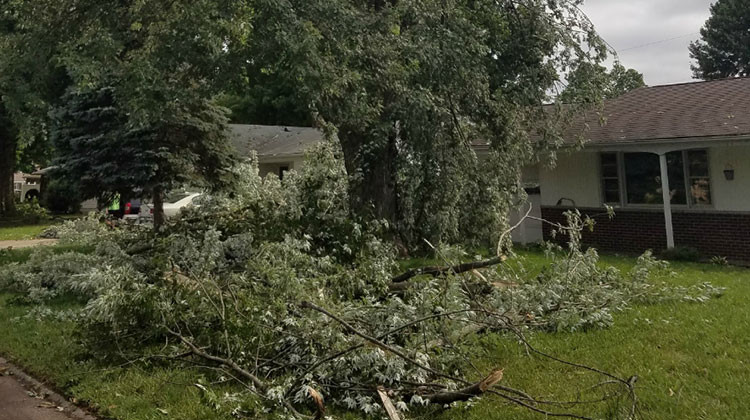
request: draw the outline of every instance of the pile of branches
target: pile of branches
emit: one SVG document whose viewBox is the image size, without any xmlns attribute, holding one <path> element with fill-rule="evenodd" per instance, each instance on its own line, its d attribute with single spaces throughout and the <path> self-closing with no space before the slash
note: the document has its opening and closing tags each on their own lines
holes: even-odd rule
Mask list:
<svg viewBox="0 0 750 420">
<path fill-rule="evenodd" d="M 297 418 L 322 417 L 332 407 L 400 418 L 405 411 L 429 405 L 444 407 L 483 397 L 499 398 L 544 415 L 589 418 L 584 414 L 601 412 L 594 406 L 603 404 L 619 418 L 637 417 L 636 376 L 623 377 L 575 362 L 562 360 L 535 348 L 526 338 L 529 331 L 576 330 L 610 326 L 613 314 L 635 302 L 669 299 L 704 299 L 721 292 L 709 286 L 679 291 L 653 283 L 653 274 L 664 270 L 666 266 L 646 253 L 628 274 L 600 265 L 595 250 L 582 251 L 577 240 L 585 223 L 573 212 L 568 225 L 558 228 L 571 237 L 569 249 L 550 249 L 550 264 L 538 275 L 525 274 L 511 251 L 501 245 L 495 258 L 472 258 L 457 248 L 437 246 L 436 265 L 399 272 L 393 248 L 371 236 L 361 234 L 352 246 L 334 235 L 325 240 L 287 231 L 282 238 L 263 231 L 262 225 L 278 230 L 278 223 L 257 223 L 252 232 L 237 232 L 228 227 L 243 223 L 228 216 L 212 219 L 206 214 L 189 214 L 194 229 L 181 222 L 161 236 L 98 224 L 93 219 L 62 227 L 60 236 L 69 244 L 80 238 L 93 252 L 57 255 L 48 267 L 40 254 L 28 263 L 8 266 L 0 271 L 0 288 L 24 294 L 40 304 L 61 293 L 76 295 L 86 304 L 76 316 L 80 335 L 91 356 L 113 365 L 143 361 L 195 366 L 241 385 L 239 395 L 217 397 L 210 386 L 195 380 L 204 395 L 226 400 L 215 407 L 231 407 L 231 414 L 251 416 L 271 409 Z M 528 354 L 590 374 L 595 386 L 583 386 L 576 401 L 553 401 L 507 385 L 508 378 L 518 374 L 499 364 L 483 370 L 474 367 L 477 357 L 476 338 L 492 334 L 519 344 Z M 316 220 L 318 232 L 329 232 L 349 225 L 333 216 Z M 252 197 L 263 197 L 264 182 L 253 178 Z M 252 207 L 243 202 L 232 205 L 269 213 L 270 207 Z M 304 213 L 295 214 L 293 221 L 304 231 Z M 336 249 L 332 257 L 321 250 Z M 327 215 L 341 214 L 326 207 Z M 274 215 L 269 221 L 291 216 Z M 52 275 L 53 270 L 70 275 Z"/>
</svg>

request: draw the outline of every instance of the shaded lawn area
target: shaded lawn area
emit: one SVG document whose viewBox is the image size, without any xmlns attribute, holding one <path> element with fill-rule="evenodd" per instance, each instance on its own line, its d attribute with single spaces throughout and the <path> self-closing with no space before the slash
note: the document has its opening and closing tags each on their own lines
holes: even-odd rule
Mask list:
<svg viewBox="0 0 750 420">
<path fill-rule="evenodd" d="M 21 240 L 34 239 L 45 230 L 51 226 L 51 224 L 39 224 L 37 225 L 27 225 L 7 227 L 0 227 L 0 241 L 7 240 Z"/>
<path fill-rule="evenodd" d="M 750 270 L 699 264 L 676 263 L 672 266 L 679 276 L 665 280 L 677 285 L 692 285 L 708 281 L 727 288 L 726 295 L 703 304 L 675 303 L 633 307 L 630 311 L 616 315 L 614 328 L 574 333 L 533 333 L 528 337 L 533 346 L 562 358 L 598 367 L 623 377 L 638 375 L 637 390 L 644 419 L 688 418 L 695 419 L 745 419 L 750 411 L 750 365 Z M 72 322 L 38 321 L 25 317 L 30 308 L 9 304 L 12 295 L 0 293 L 0 353 L 25 366 L 30 373 L 47 379 L 56 387 L 99 408 L 101 414 L 119 419 L 231 419 L 230 414 L 217 414 L 195 386 L 197 371 L 142 365 L 102 369 L 81 357 L 83 351 L 76 342 Z M 526 390 L 532 394 L 568 401 L 577 397 L 572 390 L 597 383 L 601 378 L 595 375 L 580 373 L 564 366 L 528 356 L 521 346 L 506 337 L 490 335 L 478 339 L 474 349 L 478 356 L 477 369 L 485 373 L 496 367 L 505 368 L 504 385 Z M 461 408 L 445 411 L 433 409 L 407 413 L 408 419 L 537 419 L 545 418 L 492 397 L 481 400 L 468 411 Z M 541 253 L 524 252 L 525 264 L 531 271 L 545 263 Z M 632 258 L 604 257 L 605 262 L 627 270 L 634 262 Z M 555 410 L 579 412 L 599 418 L 607 418 L 606 407 L 595 413 L 585 409 L 564 407 Z M 51 306 L 60 309 L 75 307 L 76 303 L 62 300 Z"/>
</svg>

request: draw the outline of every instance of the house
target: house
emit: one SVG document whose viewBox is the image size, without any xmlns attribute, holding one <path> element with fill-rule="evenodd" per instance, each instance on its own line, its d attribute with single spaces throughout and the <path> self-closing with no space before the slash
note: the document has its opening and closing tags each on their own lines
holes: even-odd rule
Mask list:
<svg viewBox="0 0 750 420">
<path fill-rule="evenodd" d="M 312 146 L 323 141 L 325 137 L 321 131 L 310 127 L 296 127 L 249 125 L 230 125 L 230 140 L 239 156 L 248 156 L 254 151 L 257 155 L 259 163 L 259 171 L 261 176 L 265 176 L 271 172 L 283 178 L 283 173 L 291 169 L 299 169 L 303 164 L 305 152 Z"/>
<path fill-rule="evenodd" d="M 695 247 L 705 256 L 721 256 L 740 261 L 750 261 L 750 112 L 750 78 L 729 79 L 640 88 L 605 103 L 601 109 L 578 115 L 564 137 L 570 142 L 560 153 L 554 168 L 542 166 L 525 168 L 523 176 L 534 216 L 555 223 L 565 223 L 565 211 L 576 209 L 596 220 L 594 232 L 584 232 L 583 242 L 604 251 L 638 253 L 650 249 L 657 251 L 677 246 Z M 262 174 L 282 172 L 302 166 L 304 149 L 324 139 L 322 133 L 312 128 L 252 126 L 232 126 L 233 141 L 241 153 L 257 150 Z M 524 243 L 551 240 L 553 227 L 538 220 L 527 220 L 514 232 L 513 241 Z M 528 206 L 524 206 L 510 216 L 513 223 L 522 217 Z M 610 219 L 606 207 L 613 207 L 616 215 Z M 581 137 L 585 140 L 584 148 L 578 147 Z"/>
<path fill-rule="evenodd" d="M 14 173 L 13 182 L 13 188 L 16 199 L 21 202 L 40 198 L 41 182 L 41 176 L 33 174 L 27 174 L 20 172 Z"/>
<path fill-rule="evenodd" d="M 695 247 L 705 256 L 721 256 L 740 261 L 750 261 L 750 114 L 750 78 L 729 79 L 640 88 L 605 103 L 601 112 L 606 124 L 599 124 L 600 115 L 581 115 L 570 130 L 570 151 L 561 153 L 555 168 L 538 168 L 542 218 L 554 222 L 564 222 L 564 211 L 575 208 L 597 220 L 594 232 L 585 232 L 583 242 L 605 251 L 640 252 L 649 249 L 657 251 L 678 246 Z M 573 139 L 582 133 L 586 142 L 583 150 L 573 147 Z M 605 211 L 606 206 L 614 207 L 616 215 L 610 220 Z M 544 225 L 543 237 L 549 240 L 552 226 Z"/>
</svg>

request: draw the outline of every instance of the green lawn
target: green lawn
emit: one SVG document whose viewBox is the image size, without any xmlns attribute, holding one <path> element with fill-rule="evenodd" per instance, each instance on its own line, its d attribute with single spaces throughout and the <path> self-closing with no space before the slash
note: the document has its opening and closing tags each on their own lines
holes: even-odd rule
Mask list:
<svg viewBox="0 0 750 420">
<path fill-rule="evenodd" d="M 42 224 L 38 225 L 30 225 L 7 227 L 0 227 L 0 241 L 5 240 L 21 240 L 32 239 L 36 237 L 49 227 L 52 226 L 49 224 Z"/>
<path fill-rule="evenodd" d="M 535 333 L 529 337 L 533 345 L 559 357 L 598 367 L 624 377 L 638 375 L 637 389 L 645 419 L 745 419 L 750 411 L 750 365 L 750 270 L 699 264 L 674 263 L 678 276 L 670 280 L 676 284 L 691 285 L 708 281 L 728 289 L 724 296 L 704 304 L 676 303 L 634 307 L 629 311 L 616 316 L 616 325 L 610 329 L 576 333 Z M 56 387 L 99 408 L 104 415 L 119 419 L 231 419 L 229 415 L 215 415 L 194 385 L 196 372 L 153 366 L 108 367 L 107 371 L 80 357 L 82 350 L 76 343 L 71 322 L 39 322 L 24 317 L 29 308 L 10 304 L 11 295 L 0 293 L 0 353 L 14 359 L 34 374 L 47 379 Z M 505 369 L 503 384 L 527 390 L 532 394 L 563 400 L 573 399 L 580 384 L 594 384 L 600 378 L 562 366 L 527 356 L 521 347 L 507 338 L 491 335 L 477 341 L 475 351 L 481 356 L 476 366 L 482 373 L 499 366 Z M 410 412 L 407 417 L 426 419 L 538 419 L 544 417 L 507 404 L 495 398 L 485 398 L 469 410 L 458 409 L 446 411 Z M 630 258 L 604 257 L 606 262 L 625 269 L 634 263 Z M 545 258 L 536 253 L 523 253 L 528 267 L 540 266 Z M 591 413 L 583 409 L 559 408 L 564 411 L 579 411 L 606 418 L 606 412 Z M 58 308 L 70 308 L 76 303 L 61 301 L 52 305 Z"/>
</svg>

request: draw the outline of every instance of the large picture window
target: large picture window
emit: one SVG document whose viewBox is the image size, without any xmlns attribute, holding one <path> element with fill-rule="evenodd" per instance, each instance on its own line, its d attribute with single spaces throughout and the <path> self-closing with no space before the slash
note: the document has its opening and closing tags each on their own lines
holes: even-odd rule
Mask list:
<svg viewBox="0 0 750 420">
<path fill-rule="evenodd" d="M 657 205 L 663 203 L 660 160 L 658 155 L 651 153 L 601 153 L 602 195 L 604 204 L 647 205 Z M 703 150 L 670 152 L 666 154 L 669 179 L 669 194 L 673 205 L 711 205 L 711 196 L 707 152 Z"/>
</svg>

